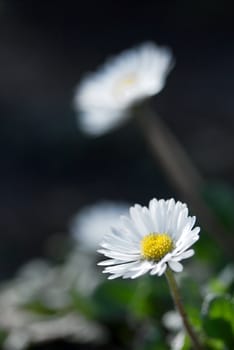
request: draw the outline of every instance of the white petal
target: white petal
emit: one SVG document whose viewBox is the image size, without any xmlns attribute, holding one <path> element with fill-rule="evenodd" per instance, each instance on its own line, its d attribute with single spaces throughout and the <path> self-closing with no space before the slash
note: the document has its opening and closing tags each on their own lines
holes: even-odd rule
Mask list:
<svg viewBox="0 0 234 350">
<path fill-rule="evenodd" d="M 181 272 L 183 269 L 183 265 L 180 263 L 179 262 L 170 260 L 168 263 L 171 269 L 176 272 Z"/>
<path fill-rule="evenodd" d="M 124 244 L 115 244 L 113 247 L 113 243 L 105 242 L 101 244 L 101 247 L 107 249 L 112 250 L 114 246 L 115 251 L 120 253 L 135 254 L 139 254 L 140 252 L 139 247 L 138 249 L 134 249 L 134 247 L 132 247 L 126 246 L 126 241 L 124 246 Z"/>
<path fill-rule="evenodd" d="M 155 265 L 150 272 L 151 275 L 158 275 L 158 276 L 162 275 L 165 271 L 167 266 L 165 262 L 162 261 L 156 264 Z"/>
<path fill-rule="evenodd" d="M 123 262 L 122 260 L 114 259 L 108 259 L 97 263 L 98 266 L 109 266 L 113 265 L 122 264 Z"/>
<path fill-rule="evenodd" d="M 153 275 L 157 274 L 160 269 L 160 265 L 158 264 L 156 264 L 156 265 L 150 272 L 151 275 Z"/>
<path fill-rule="evenodd" d="M 107 279 L 112 280 L 118 278 L 122 276 L 121 274 L 114 274 L 107 277 L 109 278 Z"/>
<path fill-rule="evenodd" d="M 109 266 L 105 268 L 103 272 L 106 273 L 116 274 L 117 273 L 123 274 L 128 271 L 132 270 L 132 267 L 136 267 L 139 268 L 141 266 L 139 262 L 140 261 L 133 261 L 135 262 L 131 262 L 118 265 L 113 266 Z"/>
<path fill-rule="evenodd" d="M 139 254 L 129 254 L 131 253 L 126 254 L 122 254 L 118 252 L 106 250 L 105 249 L 101 249 L 97 251 L 107 257 L 115 259 L 119 259 L 124 261 L 128 261 L 132 260 L 137 259 L 139 258 Z"/>
<path fill-rule="evenodd" d="M 140 209 L 136 204 L 135 206 L 130 208 L 130 213 L 132 220 L 140 233 L 142 237 L 150 232 L 150 231 L 146 224 L 144 219 L 143 218 L 144 213 L 139 210 Z"/>
<path fill-rule="evenodd" d="M 179 261 L 183 259 L 186 259 L 194 255 L 194 251 L 195 250 L 191 249 L 184 252 L 180 253 L 177 254 L 179 255 L 173 256 L 171 260 L 175 261 Z"/>
<path fill-rule="evenodd" d="M 160 276 L 165 272 L 167 267 L 166 263 L 162 265 L 158 273 L 158 276 Z"/>
<path fill-rule="evenodd" d="M 185 251 L 199 239 L 199 238 L 198 234 L 197 236 L 191 237 L 186 237 L 186 239 L 182 240 L 181 239 L 177 242 L 175 252 L 181 252 Z"/>
<path fill-rule="evenodd" d="M 128 218 L 128 217 L 123 216 L 119 219 L 122 221 L 125 231 L 126 231 L 133 236 L 134 235 L 138 236 L 140 239 L 142 236 L 140 232 L 136 226 L 134 225 L 133 221 Z"/>
</svg>

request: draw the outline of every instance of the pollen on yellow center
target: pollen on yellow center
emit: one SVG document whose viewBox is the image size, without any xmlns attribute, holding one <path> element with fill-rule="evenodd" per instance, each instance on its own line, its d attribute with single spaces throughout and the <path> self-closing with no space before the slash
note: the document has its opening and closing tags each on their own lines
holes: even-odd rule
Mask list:
<svg viewBox="0 0 234 350">
<path fill-rule="evenodd" d="M 168 252 L 172 251 L 173 247 L 174 247 L 173 242 L 171 238 L 168 234 L 164 233 L 160 234 L 154 233 L 150 233 L 142 239 L 141 244 L 141 252 L 143 257 L 148 260 L 158 261 L 165 256 Z"/>
</svg>

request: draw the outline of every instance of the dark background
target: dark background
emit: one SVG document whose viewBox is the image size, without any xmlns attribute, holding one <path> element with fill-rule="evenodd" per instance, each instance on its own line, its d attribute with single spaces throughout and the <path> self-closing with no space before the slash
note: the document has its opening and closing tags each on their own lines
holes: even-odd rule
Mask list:
<svg viewBox="0 0 234 350">
<path fill-rule="evenodd" d="M 234 120 L 234 42 L 232 1 L 144 1 L 139 2 L 117 1 L 20 1 L 6 0 L 0 2 L 0 158 L 1 165 L 0 178 L 0 278 L 12 276 L 21 264 L 31 258 L 49 255 L 48 237 L 55 234 L 67 235 L 68 220 L 82 206 L 101 199 L 126 200 L 130 202 L 146 203 L 152 197 L 170 197 L 176 195 L 153 160 L 138 129 L 131 123 L 100 138 L 89 138 L 78 130 L 75 112 L 71 109 L 74 89 L 80 78 L 87 71 L 93 70 L 109 56 L 147 40 L 152 40 L 171 47 L 176 57 L 176 65 L 168 80 L 166 87 L 154 100 L 156 108 L 187 150 L 194 162 L 208 181 L 220 181 L 233 185 L 234 179 L 233 140 Z"/>
</svg>

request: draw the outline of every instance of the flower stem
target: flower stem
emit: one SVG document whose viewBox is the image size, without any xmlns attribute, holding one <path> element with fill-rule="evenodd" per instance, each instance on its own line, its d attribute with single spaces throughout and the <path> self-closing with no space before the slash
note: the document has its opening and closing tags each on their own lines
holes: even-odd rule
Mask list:
<svg viewBox="0 0 234 350">
<path fill-rule="evenodd" d="M 202 193 L 205 183 L 203 178 L 180 143 L 175 136 L 160 117 L 154 113 L 148 104 L 145 104 L 135 111 L 138 122 L 153 155 L 160 163 L 162 168 L 168 179 L 179 195 L 189 203 L 199 218 L 201 224 L 204 228 L 216 241 L 230 257 L 232 257 L 234 240 L 219 221 L 214 214 L 203 198 Z"/>
<path fill-rule="evenodd" d="M 177 283 L 171 270 L 168 268 L 165 273 L 171 293 L 175 306 L 180 314 L 181 317 L 183 321 L 183 323 L 188 335 L 190 338 L 192 343 L 195 350 L 203 350 L 203 348 L 199 341 L 197 336 L 192 327 L 187 317 L 187 315 L 182 302 L 177 284 Z"/>
</svg>

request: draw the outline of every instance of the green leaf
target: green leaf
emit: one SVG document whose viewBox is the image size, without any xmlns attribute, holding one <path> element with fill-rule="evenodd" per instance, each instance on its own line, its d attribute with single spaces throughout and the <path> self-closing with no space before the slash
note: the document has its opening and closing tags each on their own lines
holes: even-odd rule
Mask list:
<svg viewBox="0 0 234 350">
<path fill-rule="evenodd" d="M 7 333 L 6 330 L 0 329 L 0 344 L 1 348 L 4 342 L 7 337 Z"/>
<path fill-rule="evenodd" d="M 198 329 L 200 330 L 202 326 L 201 323 L 202 323 L 200 315 L 200 309 L 194 306 L 194 308 L 192 305 L 188 305 L 186 308 L 186 310 L 188 314 L 189 319 L 193 327 L 195 327 L 198 331 Z"/>
<path fill-rule="evenodd" d="M 31 301 L 21 306 L 21 308 L 32 313 L 48 316 L 55 315 L 58 313 L 61 313 L 61 310 L 58 310 L 50 308 L 44 305 L 42 302 L 38 301 Z"/>
<path fill-rule="evenodd" d="M 231 293 L 233 289 L 234 279 L 234 265 L 230 264 L 225 267 L 216 277 L 209 280 L 207 285 L 208 289 L 211 293 L 221 294 L 227 293 Z"/>
<path fill-rule="evenodd" d="M 72 303 L 71 306 L 72 307 L 76 310 L 78 311 L 88 318 L 91 319 L 95 318 L 97 314 L 97 307 L 94 301 L 92 300 L 88 297 L 81 296 L 76 290 L 72 290 L 70 294 L 71 294 Z"/>
<path fill-rule="evenodd" d="M 184 338 L 184 343 L 181 350 L 190 350 L 191 348 L 191 343 L 190 339 L 187 335 L 187 333 Z"/>
<path fill-rule="evenodd" d="M 216 318 L 222 318 L 230 323 L 234 331 L 234 302 L 229 295 L 225 295 L 223 296 L 219 296 L 215 297 L 210 301 L 208 309 L 208 313 L 209 317 L 213 319 Z"/>
<path fill-rule="evenodd" d="M 129 306 L 133 299 L 135 293 L 136 285 L 135 281 L 111 280 L 107 280 L 97 288 L 93 296 L 94 300 L 98 307 L 100 316 L 106 318 L 121 318 L 125 313 L 126 315 L 126 310 Z"/>
<path fill-rule="evenodd" d="M 206 345 L 207 349 L 212 350 L 229 350 L 225 345 L 223 341 L 219 339 L 210 338 L 206 340 Z"/>
<path fill-rule="evenodd" d="M 225 320 L 221 318 L 212 319 L 206 318 L 203 323 L 203 326 L 205 331 L 207 335 L 214 338 L 223 339 L 229 339 L 232 333 L 231 325 Z"/>
<path fill-rule="evenodd" d="M 203 306 L 203 327 L 208 337 L 221 340 L 227 346 L 234 349 L 234 301 L 230 296 L 226 295 L 216 296 L 210 297 L 206 300 Z"/>
</svg>

